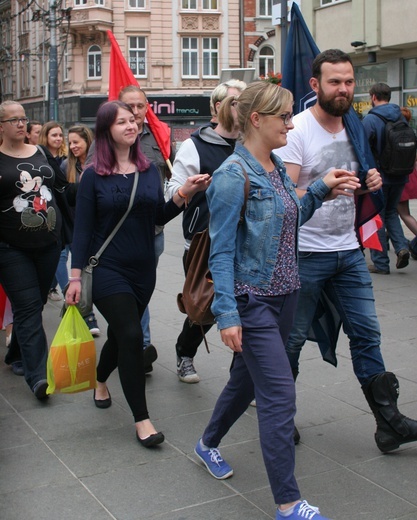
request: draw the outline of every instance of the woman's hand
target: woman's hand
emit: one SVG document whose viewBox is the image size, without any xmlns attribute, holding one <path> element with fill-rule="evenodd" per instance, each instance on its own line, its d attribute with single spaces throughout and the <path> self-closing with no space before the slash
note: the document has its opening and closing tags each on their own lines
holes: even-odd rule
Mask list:
<svg viewBox="0 0 417 520">
<path fill-rule="evenodd" d="M 182 187 L 181 186 L 181 191 L 191 199 L 194 194 L 200 191 L 205 191 L 211 183 L 211 176 L 208 174 L 199 174 L 192 176 L 188 177 L 186 181 Z"/>
<path fill-rule="evenodd" d="M 341 195 L 349 197 L 353 197 L 356 189 L 360 189 L 361 185 L 359 179 L 354 172 L 343 169 L 332 169 L 322 180 L 331 190 L 324 200 L 330 200 L 334 199 L 338 196 Z"/>
<path fill-rule="evenodd" d="M 185 203 L 187 207 L 189 201 L 191 200 L 194 194 L 201 191 L 205 191 L 211 183 L 211 178 L 209 174 L 199 174 L 192 176 L 188 177 L 185 183 L 181 187 L 175 194 L 173 198 L 174 202 L 180 207 Z"/>
<path fill-rule="evenodd" d="M 65 301 L 67 305 L 75 305 L 79 303 L 81 292 L 81 269 L 71 269 L 71 275 L 69 278 L 69 284 L 65 296 Z"/>
<path fill-rule="evenodd" d="M 238 326 L 234 326 L 228 328 L 222 329 L 220 332 L 223 343 L 230 348 L 233 352 L 242 352 L 242 327 Z"/>
</svg>

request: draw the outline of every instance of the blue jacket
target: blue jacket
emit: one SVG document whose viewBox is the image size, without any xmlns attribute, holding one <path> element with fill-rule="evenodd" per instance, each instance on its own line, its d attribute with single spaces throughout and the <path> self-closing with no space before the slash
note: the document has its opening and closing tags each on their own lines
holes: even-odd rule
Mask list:
<svg viewBox="0 0 417 520">
<path fill-rule="evenodd" d="M 213 173 L 212 183 L 206 193 L 209 207 L 211 247 L 209 265 L 214 283 L 215 295 L 212 308 L 219 329 L 241 325 L 234 294 L 234 285 L 235 281 L 265 289 L 270 286 L 280 244 L 284 213 L 284 205 L 265 170 L 249 152 L 245 147 L 238 143 L 233 154 Z M 284 163 L 272 153 L 271 158 L 279 171 L 283 184 L 299 209 L 299 226 L 306 222 L 320 206 L 329 189 L 321 178 L 308 188 L 307 193 L 299 201 L 293 182 L 286 173 Z M 251 183 L 243 221 L 239 226 L 241 210 L 245 202 L 245 170 Z M 296 248 L 298 239 L 296 235 L 294 239 Z"/>
<path fill-rule="evenodd" d="M 375 114 L 379 114 L 389 121 L 394 122 L 401 118 L 405 119 L 402 115 L 399 105 L 388 103 L 373 107 L 362 121 L 368 139 L 375 158 L 380 156 L 385 144 L 385 122 Z M 386 175 L 384 171 L 380 170 L 383 180 L 384 185 L 401 184 L 405 184 L 408 180 L 408 175 L 400 176 L 394 176 Z"/>
</svg>

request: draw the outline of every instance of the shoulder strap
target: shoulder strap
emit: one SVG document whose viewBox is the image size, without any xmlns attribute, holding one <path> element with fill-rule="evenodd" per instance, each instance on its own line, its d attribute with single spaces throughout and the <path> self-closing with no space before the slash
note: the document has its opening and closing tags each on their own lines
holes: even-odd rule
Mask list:
<svg viewBox="0 0 417 520">
<path fill-rule="evenodd" d="M 39 144 L 35 146 L 37 147 L 37 148 L 42 154 L 45 158 L 45 159 L 49 160 L 48 159 L 45 152 L 44 148 L 40 145 Z"/>
<path fill-rule="evenodd" d="M 386 123 L 387 124 L 389 122 L 388 119 L 381 115 L 375 112 L 372 112 L 371 115 L 375 115 L 376 116 Z M 401 119 L 400 117 L 399 121 Z"/>
<path fill-rule="evenodd" d="M 139 172 L 136 170 L 131 194 L 129 202 L 129 205 L 127 210 L 113 230 L 110 234 L 97 253 L 89 259 L 89 263 L 92 267 L 96 266 L 101 255 L 106 248 L 109 244 L 127 217 L 133 205 L 135 195 L 137 187 L 139 176 Z"/>
</svg>

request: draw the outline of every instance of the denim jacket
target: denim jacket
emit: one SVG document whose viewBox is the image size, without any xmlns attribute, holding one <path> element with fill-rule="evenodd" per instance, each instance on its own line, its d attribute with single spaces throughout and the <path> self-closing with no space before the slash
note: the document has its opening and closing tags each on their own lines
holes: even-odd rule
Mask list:
<svg viewBox="0 0 417 520">
<path fill-rule="evenodd" d="M 237 281 L 264 289 L 270 286 L 280 244 L 284 213 L 284 204 L 271 182 L 268 174 L 244 146 L 238 143 L 233 154 L 214 172 L 211 185 L 206 193 L 210 214 L 210 222 L 209 226 L 211 241 L 209 264 L 214 283 L 215 293 L 212 309 L 219 329 L 241 325 L 234 294 L 234 282 Z M 284 164 L 280 158 L 271 153 L 271 158 L 279 171 L 283 184 L 298 207 L 299 213 L 299 226 L 306 222 L 320 206 L 329 189 L 321 179 L 311 185 L 304 196 L 299 201 L 293 182 L 286 173 Z M 245 197 L 245 179 L 244 169 L 248 175 L 250 186 L 243 219 L 239 222 Z M 294 241 L 298 243 L 298 238 L 294 236 Z"/>
</svg>

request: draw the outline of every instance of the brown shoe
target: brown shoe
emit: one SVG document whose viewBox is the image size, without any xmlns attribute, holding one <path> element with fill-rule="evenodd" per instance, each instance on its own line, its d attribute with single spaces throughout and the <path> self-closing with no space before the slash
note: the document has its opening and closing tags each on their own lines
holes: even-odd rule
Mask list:
<svg viewBox="0 0 417 520">
<path fill-rule="evenodd" d="M 374 265 L 368 265 L 368 269 L 370 273 L 375 274 L 389 275 L 390 273 L 389 269 L 388 271 L 386 271 L 377 269 Z"/>
<path fill-rule="evenodd" d="M 402 249 L 398 252 L 397 257 L 396 268 L 398 269 L 405 268 L 409 263 L 410 254 L 408 250 L 406 249 Z"/>
</svg>

